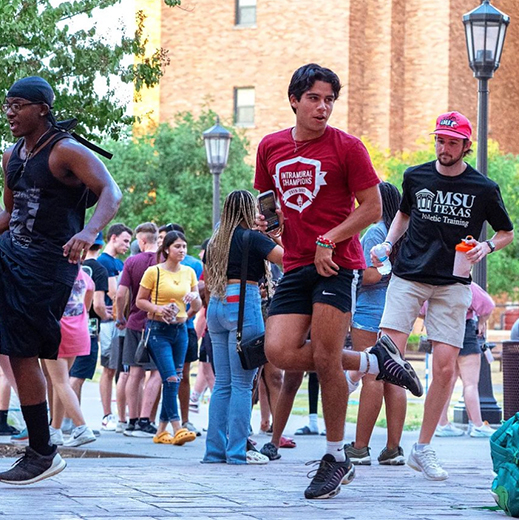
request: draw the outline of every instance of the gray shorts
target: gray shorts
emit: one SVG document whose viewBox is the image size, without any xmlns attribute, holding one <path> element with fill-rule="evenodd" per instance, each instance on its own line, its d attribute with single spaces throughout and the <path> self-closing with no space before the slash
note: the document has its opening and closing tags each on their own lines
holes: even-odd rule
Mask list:
<svg viewBox="0 0 519 520">
<path fill-rule="evenodd" d="M 154 362 L 150 358 L 150 363 L 143 365 L 138 365 L 134 360 L 137 347 L 142 335 L 142 332 L 129 329 L 126 329 L 126 333 L 124 341 L 122 357 L 122 364 L 132 367 L 133 366 L 139 366 L 146 370 L 156 370 L 157 368 Z"/>
<path fill-rule="evenodd" d="M 425 321 L 428 339 L 434 342 L 440 342 L 462 349 L 465 332 L 466 314 L 472 299 L 472 293 L 469 285 L 458 283 L 442 286 L 427 284 L 406 280 L 393 275 L 388 286 L 384 311 L 379 328 L 391 329 L 409 334 L 424 302 L 428 301 L 428 309 Z"/>
<path fill-rule="evenodd" d="M 121 370 L 122 366 L 122 339 L 119 335 L 119 332 L 115 325 L 115 321 L 111 321 L 107 322 L 101 322 L 99 340 L 101 355 L 101 366 L 105 368 L 116 370 Z"/>
</svg>

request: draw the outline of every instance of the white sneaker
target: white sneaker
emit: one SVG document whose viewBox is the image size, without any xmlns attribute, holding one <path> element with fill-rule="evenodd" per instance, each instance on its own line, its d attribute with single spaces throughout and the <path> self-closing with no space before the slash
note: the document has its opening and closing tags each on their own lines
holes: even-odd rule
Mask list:
<svg viewBox="0 0 519 520">
<path fill-rule="evenodd" d="M 459 428 L 455 426 L 449 422 L 444 426 L 438 425 L 435 431 L 435 436 L 442 437 L 455 437 L 462 436 L 465 434 L 464 430 Z"/>
<path fill-rule="evenodd" d="M 477 427 L 473 425 L 470 432 L 470 437 L 477 438 L 486 438 L 491 437 L 496 430 L 495 430 L 491 427 L 487 421 L 484 421 L 482 425 L 483 426 Z"/>
<path fill-rule="evenodd" d="M 410 453 L 407 463 L 412 469 L 423 473 L 424 477 L 429 480 L 441 481 L 448 478 L 448 474 L 440 465 L 437 459 L 436 454 L 432 447 L 429 445 L 425 446 L 423 450 L 418 451 L 416 448 L 416 444 L 414 444 Z"/>
<path fill-rule="evenodd" d="M 116 417 L 112 414 L 107 414 L 109 415 L 104 416 L 102 422 L 101 430 L 108 431 L 115 431 L 117 426 L 117 421 Z"/>
<path fill-rule="evenodd" d="M 64 442 L 64 446 L 69 447 L 77 447 L 97 440 L 93 432 L 90 428 L 83 425 L 84 426 L 75 427 L 69 439 Z"/>
<path fill-rule="evenodd" d="M 57 446 L 61 446 L 64 444 L 63 433 L 61 429 L 57 429 L 52 427 L 53 426 L 49 426 L 50 434 L 50 439 L 51 443 Z"/>
<path fill-rule="evenodd" d="M 123 433 L 125 430 L 128 424 L 126 421 L 118 421 L 117 424 L 115 431 L 117 433 Z"/>
</svg>

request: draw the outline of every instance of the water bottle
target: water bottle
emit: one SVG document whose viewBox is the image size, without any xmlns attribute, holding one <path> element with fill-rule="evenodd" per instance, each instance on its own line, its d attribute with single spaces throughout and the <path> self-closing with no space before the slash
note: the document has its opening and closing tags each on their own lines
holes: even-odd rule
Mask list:
<svg viewBox="0 0 519 520">
<path fill-rule="evenodd" d="M 383 265 L 377 268 L 378 272 L 382 275 L 387 275 L 391 273 L 392 268 L 391 263 L 387 255 L 386 250 L 386 246 L 383 244 L 379 244 L 375 246 L 373 251 L 376 256 Z"/>
</svg>

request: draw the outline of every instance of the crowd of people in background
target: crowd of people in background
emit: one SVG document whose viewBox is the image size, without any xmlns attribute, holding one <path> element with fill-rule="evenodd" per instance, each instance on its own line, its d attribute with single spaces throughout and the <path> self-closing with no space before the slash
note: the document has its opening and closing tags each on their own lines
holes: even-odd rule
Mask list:
<svg viewBox="0 0 519 520">
<path fill-rule="evenodd" d="M 190 413 L 198 413 L 202 394 L 211 392 L 203 463 L 264 464 L 280 459 L 279 448 L 296 447 L 294 439 L 282 436 L 305 373 L 309 373 L 310 423 L 296 431 L 296 435 L 318 435 L 317 404 L 320 390 L 327 448 L 304 494 L 307 499 L 331 498 L 355 478 L 355 466 L 371 464 L 370 441 L 383 401 L 386 407 L 387 441 L 377 460 L 382 465 L 403 466 L 406 461 L 401 444 L 409 390 L 416 398 L 423 395 L 423 385 L 404 353 L 417 317 L 422 316 L 433 353 L 433 379 L 426 396 L 420 432 L 406 463 L 429 480 L 445 480 L 448 476 L 431 445 L 432 436 L 460 435 L 460 430 L 449 422 L 447 412 L 456 377 L 461 376 L 472 438 L 490 436 L 493 430 L 482 418 L 478 407 L 477 379 L 486 322 L 494 305 L 489 296 L 470 279 L 470 265 L 512 242 L 513 228 L 496 183 L 484 177 L 462 159 L 471 152 L 471 123 L 458 111 L 439 115 L 434 133 L 436 160 L 406 170 L 401 193 L 392 183 L 381 182 L 361 140 L 327 124 L 342 86 L 335 72 L 311 63 L 296 70 L 287 93 L 296 121 L 295 126 L 264 137 L 258 148 L 254 188 L 277 197 L 277 224 L 272 231 L 253 194 L 242 189 L 227 194 L 219 224 L 200 248 L 200 260 L 188 254 L 188 239 L 181 224 L 142 223 L 134 230 L 119 222 L 100 232 L 114 217 L 122 195 L 102 163 L 58 128 L 51 111 L 55 94 L 42 78 L 27 78 L 13 85 L 4 108 L 18 143 L 4 155 L 5 209 L 0 215 L 0 246 L 0 434 L 10 435 L 14 443 L 28 443 L 24 457 L 0 475 L 0 483 L 29 484 L 59 473 L 66 465 L 55 446 L 82 446 L 106 431 L 176 447 L 195 442 L 203 433 L 190 422 Z M 258 370 L 244 368 L 236 350 L 237 335 L 244 341 L 263 335 L 267 366 Z M 99 373 L 100 425 L 87 425 L 80 407 L 84 385 Z M 344 430 L 348 398 L 362 384 L 355 439 L 345 445 Z M 252 407 L 257 398 L 263 406 L 260 430 L 273 437 L 258 450 L 250 440 Z M 10 389 L 17 393 L 26 427 L 18 431 L 7 423 Z M 468 273 L 457 272 L 457 245 L 463 240 Z M 93 217 L 83 226 L 90 191 L 99 199 Z M 496 232 L 490 241 L 476 241 L 486 220 Z M 199 361 L 193 390 L 190 385 L 192 365 Z M 35 218 L 29 205 L 40 205 Z"/>
</svg>

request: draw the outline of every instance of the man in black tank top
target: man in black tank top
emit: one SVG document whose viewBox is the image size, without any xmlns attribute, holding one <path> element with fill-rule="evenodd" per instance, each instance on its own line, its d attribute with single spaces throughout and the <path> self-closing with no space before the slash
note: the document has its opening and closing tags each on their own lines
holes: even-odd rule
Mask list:
<svg viewBox="0 0 519 520">
<path fill-rule="evenodd" d="M 8 356 L 16 379 L 22 411 L 29 432 L 29 445 L 23 458 L 10 469 L 0 474 L 0 482 L 15 484 L 30 484 L 59 473 L 67 465 L 50 442 L 48 423 L 45 380 L 38 359 L 56 359 L 61 338 L 60 321 L 81 261 L 99 233 L 115 215 L 121 200 L 121 192 L 101 161 L 88 150 L 59 128 L 51 111 L 54 100 L 53 89 L 40 77 L 29 77 L 17 81 L 10 89 L 2 108 L 8 120 L 13 136 L 20 140 L 4 152 L 2 160 L 4 176 L 4 209 L 0 213 L 0 332 L 0 354 Z M 92 218 L 85 227 L 84 222 L 89 190 L 99 199 Z"/>
</svg>

